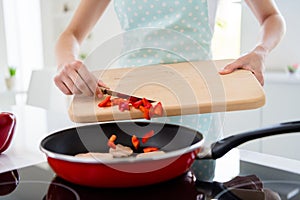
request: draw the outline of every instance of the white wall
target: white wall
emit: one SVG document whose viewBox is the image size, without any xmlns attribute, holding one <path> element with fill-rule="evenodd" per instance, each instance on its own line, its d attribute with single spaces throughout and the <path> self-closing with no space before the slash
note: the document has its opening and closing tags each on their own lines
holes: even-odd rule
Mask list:
<svg viewBox="0 0 300 200">
<path fill-rule="evenodd" d="M 55 43 L 61 32 L 65 29 L 72 17 L 75 11 L 78 4 L 79 4 L 79 0 L 63 0 L 59 1 L 45 0 L 41 0 L 42 23 L 43 37 L 43 43 L 44 57 L 45 67 L 56 67 L 55 56 L 54 51 Z M 121 30 L 115 13 L 113 8 L 113 4 L 111 2 L 110 4 L 105 12 L 94 28 L 89 36 L 84 42 L 81 49 L 81 53 L 88 53 L 99 45 L 120 32 Z M 63 7 L 65 3 L 70 7 L 70 11 L 65 13 L 63 11 Z"/>
<path fill-rule="evenodd" d="M 300 5 L 300 1 L 296 0 L 276 0 L 278 7 L 285 19 L 287 27 L 287 31 L 285 36 L 281 42 L 271 53 L 266 60 L 266 65 L 267 69 L 272 70 L 284 70 L 287 65 L 296 63 L 300 63 L 300 53 L 299 49 L 300 45 L 300 31 L 299 20 L 300 16 L 299 11 Z M 242 19 L 241 42 L 241 53 L 244 53 L 252 49 L 256 43 L 259 31 L 259 27 L 258 23 L 253 15 L 245 4 L 243 4 L 242 13 Z"/>
</svg>

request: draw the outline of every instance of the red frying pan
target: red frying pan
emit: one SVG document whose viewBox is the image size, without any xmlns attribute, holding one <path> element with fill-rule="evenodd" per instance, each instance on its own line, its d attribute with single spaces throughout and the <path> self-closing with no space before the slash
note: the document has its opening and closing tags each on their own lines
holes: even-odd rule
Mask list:
<svg viewBox="0 0 300 200">
<path fill-rule="evenodd" d="M 231 136 L 215 143 L 208 147 L 203 146 L 204 139 L 202 134 L 192 129 L 181 126 L 169 124 L 140 122 L 115 122 L 86 125 L 59 131 L 52 134 L 43 139 L 41 143 L 40 148 L 46 155 L 49 164 L 58 176 L 70 182 L 81 185 L 96 187 L 130 187 L 148 185 L 165 181 L 179 176 L 188 171 L 195 159 L 201 159 L 205 158 L 216 159 L 221 157 L 233 148 L 248 141 L 259 138 L 279 134 L 295 132 L 300 132 L 300 121 L 284 123 Z M 126 158 L 102 159 L 86 159 L 73 156 L 79 153 L 94 152 L 108 152 L 109 148 L 107 145 L 108 140 L 113 133 L 118 137 L 115 142 L 133 148 L 131 138 L 134 133 L 140 140 L 145 133 L 151 130 L 156 134 L 148 140 L 145 144 L 141 143 L 140 148 L 134 152 L 139 154 L 143 148 L 151 146 L 157 147 L 167 153 L 145 158 L 137 158 L 133 156 Z"/>
</svg>

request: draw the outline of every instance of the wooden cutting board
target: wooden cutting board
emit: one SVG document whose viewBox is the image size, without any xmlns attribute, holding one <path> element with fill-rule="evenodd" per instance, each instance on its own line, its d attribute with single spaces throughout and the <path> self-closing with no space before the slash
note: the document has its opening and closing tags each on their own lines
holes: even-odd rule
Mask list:
<svg viewBox="0 0 300 200">
<path fill-rule="evenodd" d="M 261 107 L 265 104 L 265 97 L 264 90 L 251 72 L 244 70 L 239 70 L 227 75 L 219 75 L 218 71 L 232 60 L 218 60 L 216 61 L 201 61 L 186 63 L 164 64 L 140 67 L 124 68 L 101 70 L 93 72 L 97 78 L 101 79 L 105 83 L 113 90 L 161 102 L 165 112 L 165 116 L 171 116 L 191 114 L 231 111 L 253 109 Z M 98 107 L 98 103 L 103 100 L 96 97 L 88 97 L 76 95 L 73 98 L 69 108 L 69 116 L 72 121 L 81 123 L 120 120 L 136 119 L 144 117 L 138 109 L 133 109 L 123 112 L 119 111 L 117 106 L 102 108 Z"/>
</svg>

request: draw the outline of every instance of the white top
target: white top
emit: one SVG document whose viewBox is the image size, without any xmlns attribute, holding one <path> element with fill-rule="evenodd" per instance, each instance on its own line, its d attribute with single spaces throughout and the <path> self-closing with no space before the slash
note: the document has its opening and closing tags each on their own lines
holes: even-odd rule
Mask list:
<svg viewBox="0 0 300 200">
<path fill-rule="evenodd" d="M 208 9 L 209 23 L 213 31 L 213 28 L 214 30 L 215 20 L 216 14 L 219 1 L 220 0 L 208 0 L 207 5 L 208 3 Z"/>
</svg>

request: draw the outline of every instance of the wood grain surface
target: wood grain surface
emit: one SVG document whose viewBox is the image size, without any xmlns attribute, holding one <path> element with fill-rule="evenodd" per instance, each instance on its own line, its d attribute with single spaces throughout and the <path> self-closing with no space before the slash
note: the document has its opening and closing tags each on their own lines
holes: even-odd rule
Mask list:
<svg viewBox="0 0 300 200">
<path fill-rule="evenodd" d="M 251 72 L 244 70 L 239 70 L 227 75 L 220 75 L 217 71 L 232 60 L 217 60 L 215 61 L 199 61 L 186 63 L 164 64 L 149 66 L 101 70 L 93 72 L 96 77 L 102 80 L 112 89 L 120 92 L 161 102 L 163 106 L 165 116 L 171 116 L 204 113 L 233 111 L 240 110 L 255 109 L 261 107 L 265 104 L 265 94 L 262 87 Z M 129 111 L 122 112 L 118 110 L 118 106 L 101 108 L 96 105 L 103 100 L 96 97 L 90 97 L 75 95 L 73 98 L 69 108 L 69 116 L 72 121 L 81 123 L 135 119 L 142 118 L 143 114 L 138 110 L 133 108 Z"/>
</svg>

